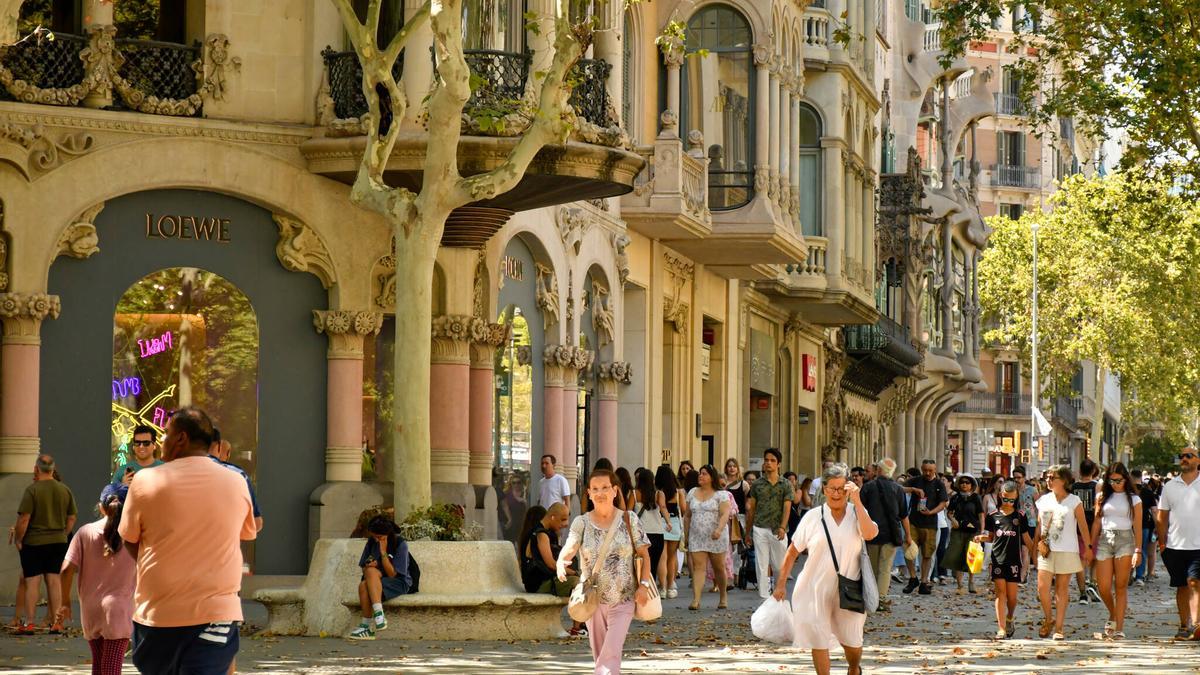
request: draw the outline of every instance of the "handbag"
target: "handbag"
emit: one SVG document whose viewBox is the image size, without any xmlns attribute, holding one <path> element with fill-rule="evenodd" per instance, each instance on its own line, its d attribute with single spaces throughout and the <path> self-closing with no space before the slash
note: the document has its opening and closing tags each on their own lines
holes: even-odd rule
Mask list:
<svg viewBox="0 0 1200 675">
<path fill-rule="evenodd" d="M 839 608 L 846 610 L 860 613 L 875 612 L 878 606 L 878 590 L 864 543 L 860 553 L 860 579 L 851 579 L 841 574 L 832 540 L 822 512 L 821 523 L 826 536 L 830 553 L 838 579 Z"/>
<path fill-rule="evenodd" d="M 615 518 L 607 531 L 590 574 L 573 588 L 568 604 L 568 613 L 574 621 L 584 622 L 590 620 L 599 605 L 600 595 L 598 585 L 599 572 L 617 529 L 617 521 Z"/>
<path fill-rule="evenodd" d="M 650 595 L 649 600 L 643 605 L 634 604 L 634 617 L 647 622 L 656 620 L 662 616 L 662 607 L 661 598 L 656 584 L 652 583 L 647 589 Z M 637 553 L 636 542 L 633 537 L 632 528 L 629 520 L 628 511 L 623 513 L 633 552 L 632 561 L 634 578 L 640 586 L 640 574 L 638 568 L 639 557 Z"/>
</svg>

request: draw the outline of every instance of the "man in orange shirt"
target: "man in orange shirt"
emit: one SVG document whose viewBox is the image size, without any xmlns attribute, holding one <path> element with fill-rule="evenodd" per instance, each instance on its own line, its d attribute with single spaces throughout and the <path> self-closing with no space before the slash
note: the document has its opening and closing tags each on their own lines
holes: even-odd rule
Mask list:
<svg viewBox="0 0 1200 675">
<path fill-rule="evenodd" d="M 168 423 L 162 447 L 165 464 L 132 480 L 118 532 L 138 558 L 134 617 L 133 662 L 140 672 L 157 674 L 224 675 L 238 652 L 240 623 L 243 619 L 239 595 L 243 563 L 239 541 L 254 539 L 257 533 L 250 496 L 244 479 L 207 458 L 214 430 L 209 416 L 195 407 L 185 407 L 175 412 Z"/>
</svg>

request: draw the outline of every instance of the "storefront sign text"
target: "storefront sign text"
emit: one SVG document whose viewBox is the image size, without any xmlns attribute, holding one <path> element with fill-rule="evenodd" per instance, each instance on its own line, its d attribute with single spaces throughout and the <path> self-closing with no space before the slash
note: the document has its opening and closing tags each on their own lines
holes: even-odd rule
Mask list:
<svg viewBox="0 0 1200 675">
<path fill-rule="evenodd" d="M 221 243 L 227 243 L 231 242 L 229 230 L 230 219 L 218 218 L 213 217 L 209 218 L 180 215 L 163 215 L 159 216 L 146 212 L 146 238 L 169 238 L 214 241 Z"/>
<path fill-rule="evenodd" d="M 802 367 L 803 389 L 806 391 L 815 392 L 817 384 L 816 369 L 816 359 L 815 355 L 809 354 L 802 354 Z"/>
<path fill-rule="evenodd" d="M 162 336 L 148 339 L 141 339 L 137 340 L 140 351 L 140 357 L 145 358 L 165 351 L 173 348 L 173 340 L 171 332 L 167 331 Z"/>
<path fill-rule="evenodd" d="M 140 378 L 136 377 L 112 380 L 112 400 L 115 401 L 130 396 L 137 396 L 141 394 L 142 388 L 142 382 Z"/>
<path fill-rule="evenodd" d="M 510 256 L 504 256 L 501 261 L 501 266 L 504 276 L 515 281 L 523 281 L 524 277 L 523 261 L 517 258 Z"/>
</svg>

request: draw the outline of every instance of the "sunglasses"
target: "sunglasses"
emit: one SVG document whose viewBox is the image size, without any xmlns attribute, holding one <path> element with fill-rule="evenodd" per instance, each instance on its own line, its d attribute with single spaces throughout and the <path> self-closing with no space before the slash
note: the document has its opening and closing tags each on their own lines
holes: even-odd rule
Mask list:
<svg viewBox="0 0 1200 675">
<path fill-rule="evenodd" d="M 1125 482 L 1123 477 L 1115 477 L 1113 478 L 1109 478 L 1109 482 L 1113 484 L 1122 484 Z"/>
<path fill-rule="evenodd" d="M 1180 456 L 1179 454 L 1180 459 L 1193 459 L 1197 457 L 1198 456 L 1194 453 L 1180 453 Z"/>
<path fill-rule="evenodd" d="M 1002 503 L 1011 504 L 1015 504 L 1018 500 L 1014 498 L 1003 498 L 1002 496 L 1001 501 Z"/>
<path fill-rule="evenodd" d="M 132 445 L 137 446 L 151 446 L 155 443 L 152 441 L 136 441 L 136 440 L 132 442 Z"/>
</svg>

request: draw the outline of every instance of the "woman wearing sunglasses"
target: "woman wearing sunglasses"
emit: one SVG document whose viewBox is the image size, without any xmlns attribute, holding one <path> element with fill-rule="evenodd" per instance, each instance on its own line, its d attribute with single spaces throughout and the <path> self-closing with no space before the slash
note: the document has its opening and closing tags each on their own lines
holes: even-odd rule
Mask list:
<svg viewBox="0 0 1200 675">
<path fill-rule="evenodd" d="M 1033 550 L 1033 541 L 1025 514 L 1016 508 L 1020 499 L 1018 485 L 1012 481 L 1007 481 L 1000 487 L 998 508 L 987 515 L 985 532 L 973 538 L 977 542 L 991 542 L 990 563 L 990 575 L 995 587 L 995 611 L 998 624 L 997 639 L 1012 638 L 1017 628 L 1014 616 L 1017 605 L 1022 563 L 1022 550 Z"/>
<path fill-rule="evenodd" d="M 1091 540 L 1096 554 L 1095 572 L 1100 596 L 1110 615 L 1104 626 L 1104 638 L 1109 639 L 1124 639 L 1123 627 L 1127 606 L 1127 590 L 1131 570 L 1137 565 L 1142 554 L 1142 504 L 1127 468 L 1119 461 L 1110 467 L 1102 484 L 1096 508 L 1098 516 L 1093 523 Z"/>
<path fill-rule="evenodd" d="M 1045 638 L 1053 634 L 1053 640 L 1065 640 L 1064 625 L 1068 600 L 1068 586 L 1071 577 L 1081 571 L 1092 558 L 1092 547 L 1080 498 L 1068 491 L 1074 482 L 1070 466 L 1056 465 L 1049 470 L 1049 491 L 1038 500 L 1036 507 L 1039 514 L 1036 537 L 1038 552 L 1037 564 L 1039 596 L 1044 615 L 1038 636 Z M 1051 595 L 1052 585 L 1056 604 L 1053 617 Z M 1078 539 L 1087 542 L 1081 554 Z"/>
</svg>

